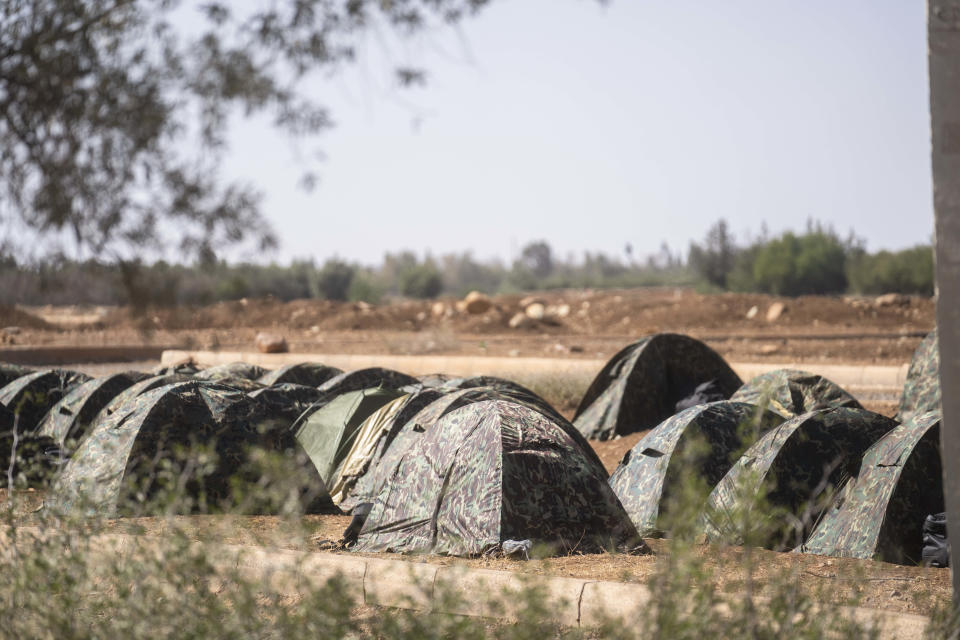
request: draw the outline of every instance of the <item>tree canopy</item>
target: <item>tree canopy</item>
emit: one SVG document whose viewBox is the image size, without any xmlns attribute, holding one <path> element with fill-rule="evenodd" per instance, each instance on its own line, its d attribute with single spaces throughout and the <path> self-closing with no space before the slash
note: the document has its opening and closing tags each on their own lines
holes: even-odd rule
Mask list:
<svg viewBox="0 0 960 640">
<path fill-rule="evenodd" d="M 400 37 L 410 37 L 433 23 L 455 23 L 483 7 L 488 0 L 258 0 L 243 4 L 205 0 L 0 0 L 0 225 L 17 221 L 40 233 L 69 232 L 76 244 L 101 258 L 129 260 L 141 255 L 144 248 L 172 245 L 201 258 L 212 259 L 216 247 L 252 239 L 264 248 L 276 242 L 259 209 L 259 195 L 248 185 L 224 182 L 218 174 L 232 113 L 267 116 L 277 129 L 300 140 L 318 134 L 333 123 L 327 109 L 303 89 L 319 73 L 334 73 L 355 59 L 357 39 L 367 30 L 389 28 Z M 395 71 L 398 84 L 417 84 L 425 78 L 422 70 L 398 66 Z"/>
</svg>

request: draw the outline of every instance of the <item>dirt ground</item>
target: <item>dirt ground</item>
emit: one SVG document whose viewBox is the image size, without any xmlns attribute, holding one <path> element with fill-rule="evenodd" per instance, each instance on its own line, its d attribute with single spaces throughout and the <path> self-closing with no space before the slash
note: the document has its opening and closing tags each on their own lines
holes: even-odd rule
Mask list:
<svg viewBox="0 0 960 640">
<path fill-rule="evenodd" d="M 858 364 L 901 364 L 909 360 L 922 335 L 935 326 L 935 304 L 931 298 L 901 296 L 888 299 L 813 296 L 788 299 L 756 294 L 701 294 L 689 289 L 652 288 L 629 290 L 568 290 L 536 294 L 548 313 L 543 320 L 528 320 L 523 328 L 511 328 L 509 322 L 522 308 L 520 295 L 495 296 L 487 312 L 474 314 L 458 309 L 457 300 L 397 300 L 377 305 L 316 300 L 242 300 L 195 308 L 154 309 L 139 315 L 129 309 L 0 307 L 0 345 L 82 345 L 153 344 L 206 349 L 251 350 L 256 333 L 263 330 L 284 335 L 292 351 L 323 353 L 453 354 L 608 358 L 633 339 L 659 331 L 683 332 L 704 340 L 730 361 L 769 362 L 824 362 Z M 785 311 L 773 322 L 765 318 L 773 304 L 784 303 Z"/>
<path fill-rule="evenodd" d="M 935 606 L 948 602 L 951 594 L 950 572 L 946 569 L 899 566 L 880 562 L 751 549 L 749 561 L 754 567 L 752 577 L 760 594 L 785 580 L 797 583 L 801 589 L 822 600 L 845 603 L 857 598 L 861 606 L 911 613 L 929 614 Z M 175 531 L 200 540 L 304 550 L 319 550 L 323 541 L 337 541 L 351 520 L 349 516 L 318 515 L 292 521 L 270 516 L 232 517 L 210 516 L 180 517 L 168 519 L 141 518 L 115 522 L 114 528 L 129 533 L 143 535 L 169 535 Z M 654 555 L 598 554 L 574 555 L 525 560 L 508 558 L 458 558 L 393 554 L 361 554 L 369 556 L 446 565 L 457 565 L 529 574 L 631 582 L 649 582 L 671 559 L 671 541 L 661 539 L 647 539 Z M 694 546 L 689 553 L 702 565 L 719 592 L 735 594 L 744 591 L 748 549 L 703 544 Z"/>
</svg>

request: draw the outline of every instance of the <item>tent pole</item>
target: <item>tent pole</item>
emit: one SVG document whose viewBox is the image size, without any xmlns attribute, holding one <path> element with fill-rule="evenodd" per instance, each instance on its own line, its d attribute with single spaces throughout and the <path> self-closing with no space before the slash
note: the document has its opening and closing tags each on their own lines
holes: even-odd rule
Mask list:
<svg viewBox="0 0 960 640">
<path fill-rule="evenodd" d="M 941 432 L 945 496 L 948 530 L 953 540 L 951 559 L 954 607 L 960 609 L 960 468 L 960 396 L 952 393 L 952 389 L 960 389 L 960 0 L 928 0 L 927 12 L 933 183 L 936 235 L 937 320 L 939 340 L 943 420 Z"/>
</svg>

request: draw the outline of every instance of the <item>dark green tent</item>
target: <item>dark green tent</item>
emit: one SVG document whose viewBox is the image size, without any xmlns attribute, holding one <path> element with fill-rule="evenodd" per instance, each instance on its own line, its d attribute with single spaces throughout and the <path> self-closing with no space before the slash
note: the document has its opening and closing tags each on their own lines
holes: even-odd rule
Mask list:
<svg viewBox="0 0 960 640">
<path fill-rule="evenodd" d="M 90 379 L 87 375 L 73 371 L 52 369 L 35 372 L 18 378 L 0 389 L 0 403 L 12 411 L 17 419 L 17 429 L 19 433 L 34 433 L 44 415 L 71 390 Z"/>
<path fill-rule="evenodd" d="M 146 374 L 129 372 L 115 374 L 92 379 L 87 381 L 73 389 L 46 413 L 38 427 L 38 433 L 51 438 L 58 444 L 65 455 L 69 454 L 94 421 L 101 410 L 115 397 L 136 382 L 145 378 Z"/>
<path fill-rule="evenodd" d="M 353 391 L 378 387 L 390 389 L 400 389 L 407 386 L 417 387 L 421 386 L 418 379 L 403 373 L 388 369 L 375 367 L 346 372 L 329 379 L 318 388 L 329 397 Z"/>
<path fill-rule="evenodd" d="M 917 565 L 921 563 L 922 529 L 925 516 L 945 511 L 940 450 L 940 412 L 934 411 L 912 418 L 892 430 L 871 447 L 864 456 L 858 473 L 848 481 L 809 537 L 799 550 L 804 552 L 845 557 L 872 558 L 888 562 Z"/>
<path fill-rule="evenodd" d="M 777 369 L 755 377 L 738 389 L 730 399 L 764 406 L 788 418 L 815 410 L 840 407 L 863 408 L 857 400 L 835 383 L 817 374 L 791 369 Z"/>
<path fill-rule="evenodd" d="M 309 408 L 324 395 L 316 387 L 290 383 L 280 383 L 250 392 L 251 397 L 256 398 L 268 407 L 271 414 L 281 417 L 291 425 Z"/>
<path fill-rule="evenodd" d="M 768 518 L 776 518 L 756 541 L 769 548 L 788 549 L 797 546 L 809 535 L 814 523 L 829 505 L 825 502 L 844 480 L 855 474 L 865 451 L 898 424 L 891 419 L 867 410 L 843 407 L 813 411 L 790 419 L 770 431 L 748 449 L 711 492 L 701 523 L 709 540 L 742 543 L 744 518 L 753 526 Z M 763 493 L 770 513 L 754 512 L 751 499 Z"/>
<path fill-rule="evenodd" d="M 437 425 L 423 433 L 403 455 L 390 481 L 377 496 L 361 532 L 356 550 L 367 552 L 394 551 L 473 556 L 498 549 L 505 541 L 529 539 L 556 545 L 560 552 L 589 551 L 633 544 L 640 538 L 606 481 L 606 474 L 592 462 L 568 432 L 543 414 L 521 404 L 499 400 L 472 403 L 446 414 Z"/>
<path fill-rule="evenodd" d="M 323 494 L 323 486 L 304 454 L 300 461 L 290 454 L 295 444 L 285 421 L 269 415 L 261 404 L 235 388 L 204 381 L 189 381 L 164 386 L 141 394 L 93 426 L 56 479 L 44 503 L 53 510 L 105 516 L 150 514 L 171 510 L 178 513 L 200 512 L 222 508 L 240 508 L 247 512 L 271 513 L 282 507 L 276 500 L 289 500 L 289 491 L 280 497 L 250 494 L 266 490 L 265 476 L 259 475 L 258 451 L 288 456 L 288 466 L 279 471 L 294 476 L 293 499 L 308 510 L 322 503 L 316 498 Z"/>
<path fill-rule="evenodd" d="M 670 499 L 684 488 L 691 491 L 703 490 L 703 499 L 731 468 L 739 454 L 762 434 L 784 421 L 782 417 L 749 404 L 730 401 L 721 401 L 691 407 L 669 418 L 653 429 L 626 454 L 610 478 L 609 483 L 640 533 L 645 536 L 664 530 L 661 519 L 669 509 Z"/>
<path fill-rule="evenodd" d="M 301 415 L 291 428 L 296 438 L 315 466 L 325 487 L 329 488 L 336 479 L 338 471 L 351 448 L 359 428 L 366 418 L 386 404 L 405 394 L 393 389 L 376 387 L 339 394 L 328 402 L 315 404 Z"/>
<path fill-rule="evenodd" d="M 340 369 L 317 363 L 306 362 L 295 364 L 287 365 L 272 371 L 268 371 L 258 378 L 258 381 L 268 386 L 284 383 L 291 383 L 305 386 L 318 387 L 330 379 L 344 372 Z"/>
<path fill-rule="evenodd" d="M 699 386 L 712 381 L 720 399 L 726 399 L 743 383 L 719 354 L 698 340 L 679 334 L 662 333 L 647 337 L 624 348 L 609 361 L 593 381 L 579 404 L 573 422 L 584 436 L 590 439 L 608 440 L 614 437 L 652 428 L 676 412 L 678 403 L 691 396 Z"/>
<path fill-rule="evenodd" d="M 899 405 L 897 417 L 901 422 L 905 422 L 914 416 L 933 411 L 940 411 L 941 396 L 939 374 L 939 356 L 937 330 L 935 330 L 926 336 L 916 350 L 911 361 Z"/>
</svg>

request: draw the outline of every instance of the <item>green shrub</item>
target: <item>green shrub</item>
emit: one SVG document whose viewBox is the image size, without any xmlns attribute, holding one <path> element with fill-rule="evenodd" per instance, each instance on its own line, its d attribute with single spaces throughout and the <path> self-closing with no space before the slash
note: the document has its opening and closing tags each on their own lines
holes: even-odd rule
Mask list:
<svg viewBox="0 0 960 640">
<path fill-rule="evenodd" d="M 326 261 L 317 275 L 317 288 L 321 297 L 329 300 L 344 301 L 348 299 L 349 290 L 356 271 L 355 267 L 341 260 L 335 258 Z"/>
<path fill-rule="evenodd" d="M 760 247 L 753 262 L 753 279 L 758 290 L 769 294 L 794 296 L 799 295 L 840 293 L 846 290 L 847 283 L 845 271 L 846 249 L 833 232 L 817 229 L 800 236 L 788 232 Z"/>
<path fill-rule="evenodd" d="M 896 252 L 882 251 L 875 254 L 859 253 L 851 257 L 847 270 L 850 287 L 853 292 L 865 294 L 879 294 L 891 292 L 926 295 L 932 295 L 934 291 L 934 260 L 932 246 L 918 246 Z"/>
</svg>

